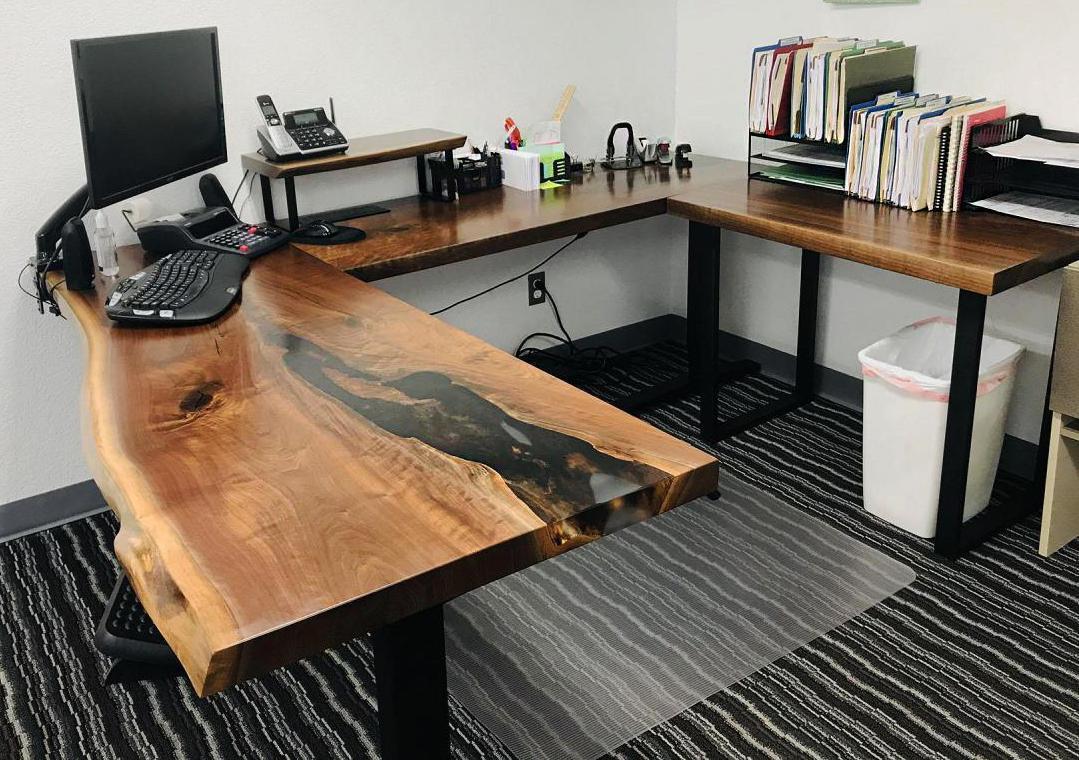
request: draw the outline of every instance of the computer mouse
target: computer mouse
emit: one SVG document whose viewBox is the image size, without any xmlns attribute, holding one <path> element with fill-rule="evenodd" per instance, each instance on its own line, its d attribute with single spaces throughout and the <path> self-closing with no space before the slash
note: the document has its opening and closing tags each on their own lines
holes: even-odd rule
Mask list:
<svg viewBox="0 0 1079 760">
<path fill-rule="evenodd" d="M 329 222 L 323 221 L 314 221 L 297 231 L 297 234 L 308 237 L 319 237 L 326 238 L 334 236 L 340 230 L 337 226 Z"/>
</svg>

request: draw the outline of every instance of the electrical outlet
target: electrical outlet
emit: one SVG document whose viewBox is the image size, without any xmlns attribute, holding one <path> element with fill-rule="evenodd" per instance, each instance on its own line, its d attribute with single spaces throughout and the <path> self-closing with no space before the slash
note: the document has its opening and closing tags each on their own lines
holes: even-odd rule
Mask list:
<svg viewBox="0 0 1079 760">
<path fill-rule="evenodd" d="M 545 277 L 545 273 L 543 271 L 532 273 L 528 276 L 528 302 L 530 306 L 541 304 L 546 302 Z"/>
</svg>

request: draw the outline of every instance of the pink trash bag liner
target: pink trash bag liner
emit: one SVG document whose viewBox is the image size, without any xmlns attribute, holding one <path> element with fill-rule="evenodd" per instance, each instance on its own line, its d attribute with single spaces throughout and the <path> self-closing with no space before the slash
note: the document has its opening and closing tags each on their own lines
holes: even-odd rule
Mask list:
<svg viewBox="0 0 1079 760">
<path fill-rule="evenodd" d="M 864 378 L 877 377 L 911 394 L 946 402 L 949 398 L 955 330 L 954 320 L 946 317 L 932 317 L 912 324 L 860 351 L 858 355 Z M 1014 374 L 1024 349 L 1021 345 L 985 334 L 983 338 L 979 370 L 978 397 L 988 393 Z"/>
</svg>

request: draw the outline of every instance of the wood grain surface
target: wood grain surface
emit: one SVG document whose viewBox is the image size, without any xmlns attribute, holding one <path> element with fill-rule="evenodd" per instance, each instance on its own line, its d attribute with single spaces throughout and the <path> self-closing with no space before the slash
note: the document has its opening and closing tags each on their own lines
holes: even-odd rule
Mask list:
<svg viewBox="0 0 1079 760">
<path fill-rule="evenodd" d="M 1079 230 L 987 212 L 963 211 L 957 213 L 915 212 L 853 199 L 825 191 L 747 179 L 745 162 L 723 161 L 724 176 L 713 183 L 670 198 L 668 212 L 684 218 L 901 273 L 922 279 L 987 295 L 996 294 L 1079 259 Z"/>
<path fill-rule="evenodd" d="M 121 521 L 115 551 L 149 613 L 177 654 L 198 693 L 205 695 L 373 629 L 695 498 L 715 488 L 719 466 L 712 457 L 370 286 L 288 247 L 255 260 L 244 284 L 241 302 L 213 324 L 189 328 L 145 329 L 117 326 L 105 318 L 101 306 L 107 287 L 74 294 L 58 286 L 68 316 L 82 326 L 88 348 L 84 429 L 86 454 L 96 481 Z M 141 253 L 122 250 L 122 272 L 142 267 Z"/>
<path fill-rule="evenodd" d="M 378 204 L 390 208 L 390 213 L 339 223 L 358 227 L 366 231 L 367 239 L 351 244 L 325 246 L 298 244 L 300 249 L 336 267 L 368 281 L 451 263 L 666 213 L 668 197 L 722 177 L 725 162 L 703 156 L 694 156 L 694 167 L 682 170 L 651 165 L 632 171 L 610 171 L 599 168 L 576 178 L 571 185 L 556 189 L 527 192 L 505 187 L 464 196 L 452 204 L 412 196 Z"/>
<path fill-rule="evenodd" d="M 291 177 L 368 165 L 461 147 L 466 141 L 466 136 L 437 129 L 425 128 L 350 139 L 347 152 L 284 162 L 272 162 L 259 153 L 244 154 L 241 158 L 243 168 L 273 179 Z"/>
</svg>

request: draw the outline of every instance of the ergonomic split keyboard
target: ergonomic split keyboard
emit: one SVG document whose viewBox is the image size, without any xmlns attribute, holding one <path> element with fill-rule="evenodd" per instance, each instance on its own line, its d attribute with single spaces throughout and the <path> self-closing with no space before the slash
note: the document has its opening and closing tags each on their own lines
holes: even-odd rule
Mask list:
<svg viewBox="0 0 1079 760">
<path fill-rule="evenodd" d="M 198 324 L 213 320 L 227 309 L 240 294 L 242 279 L 250 264 L 245 256 L 202 250 L 183 250 L 167 255 L 154 264 L 118 283 L 106 300 L 105 308 L 107 316 L 119 322 L 165 325 Z"/>
</svg>

